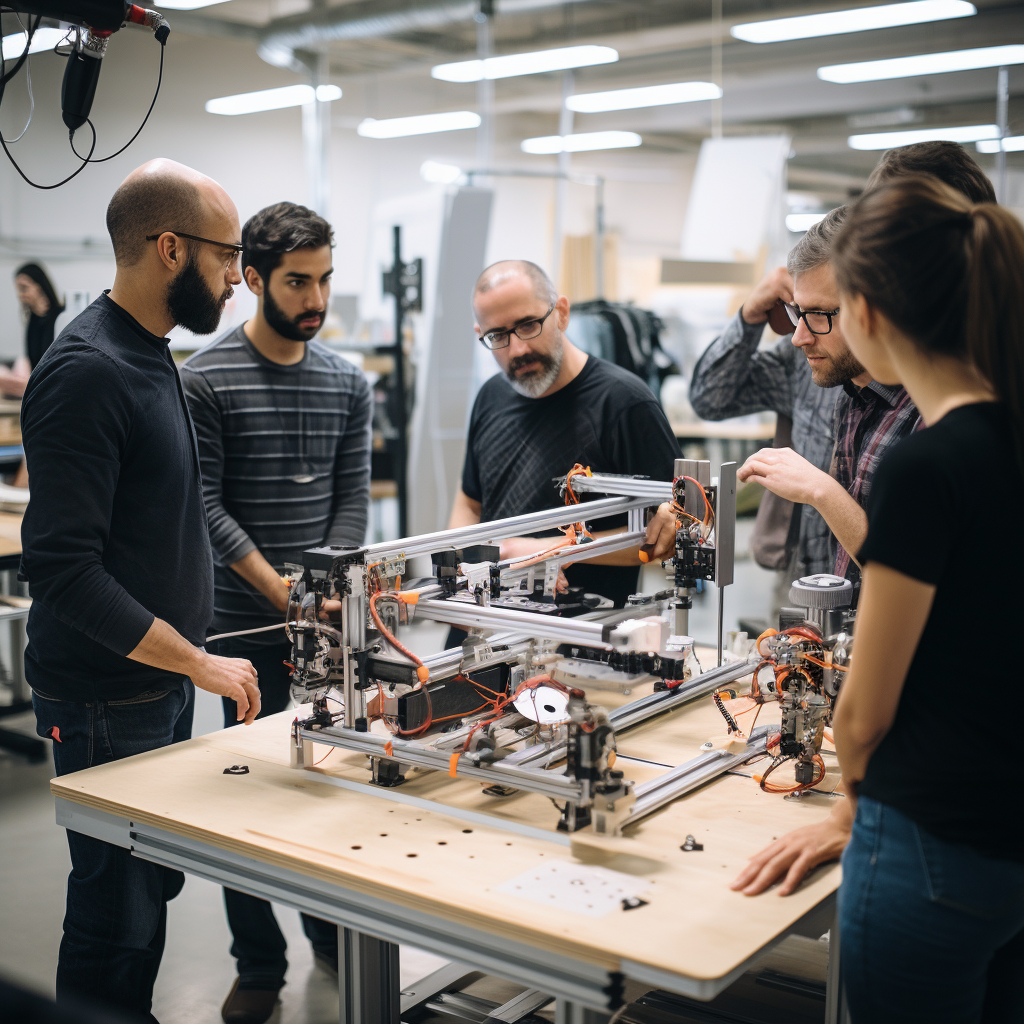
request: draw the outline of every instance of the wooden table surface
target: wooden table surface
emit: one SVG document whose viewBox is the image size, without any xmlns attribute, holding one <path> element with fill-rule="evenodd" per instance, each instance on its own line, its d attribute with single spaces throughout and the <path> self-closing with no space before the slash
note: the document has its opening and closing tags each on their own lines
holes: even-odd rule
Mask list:
<svg viewBox="0 0 1024 1024">
<path fill-rule="evenodd" d="M 0 556 L 16 554 L 20 554 L 22 550 L 21 534 L 22 514 L 18 513 L 0 512 Z"/>
<path fill-rule="evenodd" d="M 748 857 L 784 831 L 823 819 L 835 798 L 818 793 L 795 800 L 763 793 L 751 778 L 728 774 L 668 806 L 617 838 L 576 833 L 570 847 L 504 830 L 384 800 L 371 790 L 355 792 L 323 782 L 317 774 L 363 783 L 369 780 L 365 756 L 316 745 L 322 766 L 309 772 L 289 768 L 289 711 L 245 727 L 237 727 L 54 780 L 50 787 L 56 796 L 355 890 L 616 971 L 625 959 L 697 979 L 719 979 L 736 969 L 829 895 L 840 882 L 837 864 L 817 870 L 794 896 L 747 898 L 726 888 Z M 552 861 L 601 866 L 632 876 L 649 904 L 595 918 L 497 891 L 501 883 Z M 629 731 L 619 738 L 620 768 L 639 783 L 695 756 L 705 739 L 725 733 L 722 719 L 709 698 Z M 400 792 L 550 830 L 554 839 L 558 813 L 546 797 L 524 793 L 501 799 L 484 795 L 480 782 L 413 770 Z M 634 698 L 603 691 L 590 693 L 590 700 L 610 706 Z M 838 780 L 834 757 L 825 757 L 831 771 L 821 789 L 833 790 Z M 679 848 L 689 833 L 705 846 L 702 852 L 684 852 Z M 250 767 L 247 775 L 224 775 L 224 768 L 242 762 Z M 773 707 L 761 712 L 762 724 L 778 711 Z"/>
</svg>

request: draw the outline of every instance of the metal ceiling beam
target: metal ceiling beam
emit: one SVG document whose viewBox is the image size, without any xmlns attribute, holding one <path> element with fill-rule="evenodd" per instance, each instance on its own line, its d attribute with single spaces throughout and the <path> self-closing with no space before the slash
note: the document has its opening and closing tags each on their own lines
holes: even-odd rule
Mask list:
<svg viewBox="0 0 1024 1024">
<path fill-rule="evenodd" d="M 306 70 L 306 63 L 299 54 L 303 51 L 314 51 L 334 42 L 376 38 L 403 33 L 435 30 L 455 23 L 471 22 L 480 11 L 480 0 L 448 0 L 432 3 L 408 2 L 384 11 L 377 0 L 369 0 L 319 12 L 275 20 L 261 31 L 258 46 L 259 56 L 270 64 L 302 72 Z M 495 7 L 496 13 L 505 16 L 527 13 L 541 9 L 566 6 L 586 0 L 497 0 Z"/>
</svg>

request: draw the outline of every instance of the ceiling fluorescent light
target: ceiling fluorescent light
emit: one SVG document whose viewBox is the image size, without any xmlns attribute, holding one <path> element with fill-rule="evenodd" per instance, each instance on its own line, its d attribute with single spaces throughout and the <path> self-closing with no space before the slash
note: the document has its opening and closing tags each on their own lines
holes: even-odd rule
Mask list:
<svg viewBox="0 0 1024 1024">
<path fill-rule="evenodd" d="M 524 140 L 521 144 L 521 151 L 532 154 L 557 154 L 563 152 L 577 152 L 636 147 L 642 145 L 642 138 L 636 133 L 624 131 L 605 131 L 561 136 L 536 137 Z"/>
<path fill-rule="evenodd" d="M 451 82 L 464 83 L 549 72 L 617 62 L 619 58 L 617 51 L 607 46 L 581 45 L 548 50 L 442 64 L 432 67 L 431 74 L 433 78 Z"/>
<path fill-rule="evenodd" d="M 722 96 L 722 89 L 711 82 L 686 82 L 573 95 L 566 100 L 566 106 L 574 112 L 602 112 L 717 99 Z"/>
<path fill-rule="evenodd" d="M 165 9 L 178 10 L 194 10 L 226 2 L 226 0 L 155 0 L 155 6 Z"/>
<path fill-rule="evenodd" d="M 805 232 L 825 217 L 827 213 L 793 213 L 786 216 L 785 221 L 787 229 L 791 232 Z"/>
<path fill-rule="evenodd" d="M 979 69 L 1024 63 L 1024 44 L 1015 44 L 1000 46 L 926 54 L 873 61 L 825 66 L 817 70 L 818 79 L 841 84 L 848 84 Z"/>
<path fill-rule="evenodd" d="M 420 175 L 423 180 L 431 183 L 444 184 L 454 184 L 463 177 L 463 170 L 456 165 L 427 160 L 422 163 L 420 169 Z"/>
<path fill-rule="evenodd" d="M 1024 151 L 1024 136 L 1013 136 L 1002 139 L 1002 150 L 1005 152 L 1013 152 Z M 1000 152 L 1000 144 L 998 139 L 993 140 L 979 141 L 976 147 L 978 152 L 986 154 L 995 154 Z"/>
<path fill-rule="evenodd" d="M 737 25 L 730 30 L 733 37 L 753 43 L 769 43 L 857 32 L 971 16 L 977 13 L 974 5 L 964 0 L 915 0 L 915 1 L 762 21 Z"/>
<path fill-rule="evenodd" d="M 29 52 L 33 54 L 52 49 L 59 43 L 71 32 L 73 37 L 74 29 L 46 28 L 38 28 L 33 36 Z M 4 37 L 2 43 L 2 54 L 4 60 L 18 60 L 24 51 L 26 42 L 26 32 L 17 32 Z"/>
<path fill-rule="evenodd" d="M 357 132 L 360 136 L 379 139 L 383 139 L 474 128 L 480 126 L 481 118 L 477 113 L 468 111 L 454 111 L 441 113 L 376 120 L 371 118 L 364 119 L 357 127 Z"/>
<path fill-rule="evenodd" d="M 217 98 L 207 101 L 205 108 L 207 112 L 224 115 L 237 115 L 285 108 L 309 103 L 316 99 L 327 102 L 338 99 L 342 96 L 342 89 L 333 85 L 321 85 L 315 90 L 309 85 L 302 84 Z"/>
<path fill-rule="evenodd" d="M 966 143 L 995 138 L 999 135 L 999 127 L 990 124 L 877 133 L 850 136 L 847 141 L 850 148 L 857 150 L 881 150 L 929 141 L 948 141 L 960 143 Z"/>
</svg>

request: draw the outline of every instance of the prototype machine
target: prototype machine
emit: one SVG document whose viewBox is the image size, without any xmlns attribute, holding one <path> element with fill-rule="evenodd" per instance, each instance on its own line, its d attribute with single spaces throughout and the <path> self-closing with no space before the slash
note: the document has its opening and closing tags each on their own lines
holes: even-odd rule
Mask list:
<svg viewBox="0 0 1024 1024">
<path fill-rule="evenodd" d="M 735 463 L 723 465 L 718 480 L 711 479 L 709 462 L 677 459 L 673 482 L 595 474 L 578 465 L 556 483 L 567 501 L 565 507 L 366 547 L 310 549 L 291 576 L 287 627 L 293 650 L 293 693 L 312 704 L 312 715 L 293 724 L 293 765 L 310 768 L 314 741 L 367 754 L 374 784 L 397 786 L 411 767 L 480 779 L 495 796 L 522 790 L 548 795 L 560 808 L 560 829 L 613 833 L 723 771 L 766 750 L 766 729 L 735 750 L 710 752 L 638 787 L 616 765 L 616 734 L 719 689 L 753 671 L 755 655 L 691 677 L 685 644 L 669 643 L 670 634 L 684 634 L 697 580 L 715 580 L 721 592 L 732 580 L 735 509 Z M 670 588 L 651 597 L 636 595 L 624 610 L 591 610 L 575 595 L 558 594 L 559 569 L 572 562 L 645 544 L 645 509 L 671 501 L 678 525 Z M 414 616 L 451 624 L 471 631 L 464 645 L 421 659 L 395 635 Z M 501 539 L 555 530 L 564 534 L 536 555 L 519 559 L 500 558 Z M 656 691 L 610 711 L 587 699 L 592 689 L 630 689 L 652 681 Z M 629 521 L 624 533 L 596 539 L 590 525 L 625 513 Z M 411 560 L 429 554 L 433 576 L 403 583 Z M 340 711 L 331 690 L 341 691 Z"/>
<path fill-rule="evenodd" d="M 852 585 L 846 578 L 821 573 L 794 581 L 789 597 L 794 608 L 783 609 L 779 630 L 768 630 L 758 638 L 755 648 L 762 659 L 754 673 L 750 696 L 758 704 L 776 700 L 781 707 L 782 723 L 777 743 L 771 743 L 769 751 L 777 751 L 771 765 L 759 778 L 761 788 L 773 792 L 801 792 L 820 784 L 826 772 L 820 753 L 825 728 L 830 725 L 843 674 L 848 671 L 852 649 L 851 615 Z M 788 760 L 795 760 L 795 785 L 780 787 L 768 781 L 770 774 Z M 736 725 L 724 710 L 731 731 Z"/>
</svg>

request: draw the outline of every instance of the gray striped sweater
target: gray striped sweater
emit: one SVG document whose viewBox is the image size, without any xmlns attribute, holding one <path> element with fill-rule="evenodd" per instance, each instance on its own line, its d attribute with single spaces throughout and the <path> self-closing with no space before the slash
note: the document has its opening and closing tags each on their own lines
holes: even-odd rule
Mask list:
<svg viewBox="0 0 1024 1024">
<path fill-rule="evenodd" d="M 317 341 L 310 342 L 301 362 L 286 367 L 260 356 L 239 326 L 190 357 L 181 368 L 181 379 L 195 426 L 199 449 L 204 496 L 215 563 L 214 632 L 224 632 L 281 622 L 281 613 L 229 567 L 256 548 L 277 569 L 287 562 L 300 563 L 303 549 L 322 544 L 363 544 L 368 519 L 372 402 L 370 389 L 361 371 Z M 253 641 L 280 642 L 277 632 L 254 636 Z"/>
</svg>

